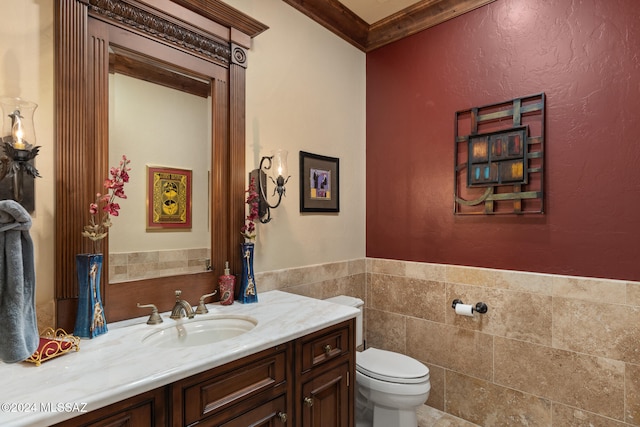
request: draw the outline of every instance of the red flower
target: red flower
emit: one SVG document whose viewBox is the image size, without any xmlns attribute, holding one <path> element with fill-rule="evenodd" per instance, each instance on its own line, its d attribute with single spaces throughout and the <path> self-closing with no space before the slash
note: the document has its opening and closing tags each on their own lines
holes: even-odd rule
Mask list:
<svg viewBox="0 0 640 427">
<path fill-rule="evenodd" d="M 245 223 L 241 228 L 241 233 L 244 237 L 246 241 L 253 242 L 256 238 L 256 229 L 255 222 L 253 222 L 259 218 L 259 210 L 258 206 L 259 202 L 259 197 L 256 191 L 255 178 L 252 177 L 249 184 L 248 190 L 246 191 L 247 195 L 246 202 L 249 206 L 249 214 L 246 216 Z"/>
</svg>

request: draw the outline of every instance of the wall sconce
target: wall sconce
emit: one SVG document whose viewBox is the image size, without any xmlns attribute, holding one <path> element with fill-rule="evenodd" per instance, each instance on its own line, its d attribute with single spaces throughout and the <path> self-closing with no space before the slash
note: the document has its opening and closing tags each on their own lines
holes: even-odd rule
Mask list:
<svg viewBox="0 0 640 427">
<path fill-rule="evenodd" d="M 259 202 L 258 207 L 259 218 L 261 223 L 268 223 L 271 219 L 270 209 L 275 209 L 280 205 L 282 198 L 286 193 L 285 185 L 290 177 L 287 173 L 287 151 L 278 149 L 272 156 L 262 158 L 258 169 L 253 170 L 250 174 L 250 178 L 254 179 L 258 187 Z M 274 204 L 269 203 L 267 199 L 267 175 L 266 171 L 270 172 L 269 177 L 275 187 L 271 196 L 278 194 L 277 202 Z"/>
<path fill-rule="evenodd" d="M 6 186 L 0 183 L 0 188 L 3 199 L 10 198 L 20 203 L 31 213 L 34 209 L 33 186 L 33 179 L 40 176 L 32 161 L 37 156 L 40 147 L 35 145 L 35 131 L 33 117 L 37 104 L 17 98 L 6 98 L 0 98 L 3 119 L 2 132 L 0 139 L 5 153 L 0 158 L 0 182 L 6 177 L 10 178 L 8 186 L 11 188 L 7 191 Z M 30 194 L 25 194 L 25 173 L 30 177 L 31 181 L 28 185 Z"/>
</svg>

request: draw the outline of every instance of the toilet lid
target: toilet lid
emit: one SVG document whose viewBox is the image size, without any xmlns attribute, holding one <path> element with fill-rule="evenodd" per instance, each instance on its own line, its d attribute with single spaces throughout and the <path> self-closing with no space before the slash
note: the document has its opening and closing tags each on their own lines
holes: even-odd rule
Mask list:
<svg viewBox="0 0 640 427">
<path fill-rule="evenodd" d="M 422 363 L 412 358 L 402 354 L 374 348 L 369 348 L 365 351 L 356 353 L 356 369 L 361 373 L 367 376 L 383 381 L 398 383 L 419 383 L 423 382 L 429 378 L 429 369 Z"/>
</svg>

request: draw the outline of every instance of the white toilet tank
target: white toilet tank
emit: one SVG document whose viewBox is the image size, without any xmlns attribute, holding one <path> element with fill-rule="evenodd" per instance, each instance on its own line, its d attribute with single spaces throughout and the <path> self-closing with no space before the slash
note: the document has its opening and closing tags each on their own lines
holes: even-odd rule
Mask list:
<svg viewBox="0 0 640 427">
<path fill-rule="evenodd" d="M 356 317 L 356 347 L 362 346 L 363 342 L 363 319 L 362 308 L 364 303 L 361 299 L 354 297 L 341 295 L 325 299 L 330 302 L 346 306 L 356 307 L 360 312 Z"/>
</svg>

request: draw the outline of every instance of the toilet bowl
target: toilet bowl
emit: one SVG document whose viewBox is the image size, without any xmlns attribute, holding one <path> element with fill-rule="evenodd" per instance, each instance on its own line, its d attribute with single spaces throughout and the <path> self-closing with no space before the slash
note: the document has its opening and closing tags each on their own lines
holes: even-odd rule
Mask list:
<svg viewBox="0 0 640 427">
<path fill-rule="evenodd" d="M 373 348 L 369 348 L 356 354 L 356 427 L 417 427 L 417 421 L 416 410 L 427 400 L 430 390 L 429 369 L 422 363 L 408 356 L 395 352 Z M 363 342 L 362 337 L 362 300 L 346 296 L 339 296 L 327 299 L 331 302 L 358 308 L 361 312 L 356 318 L 356 345 L 360 346 Z"/>
<path fill-rule="evenodd" d="M 369 348 L 365 351 L 356 353 L 356 414 L 360 414 L 375 427 L 389 426 L 408 427 L 417 427 L 417 422 L 416 410 L 427 400 L 430 390 L 429 370 L 426 366 L 414 359 L 399 353 L 373 348 Z"/>
</svg>

